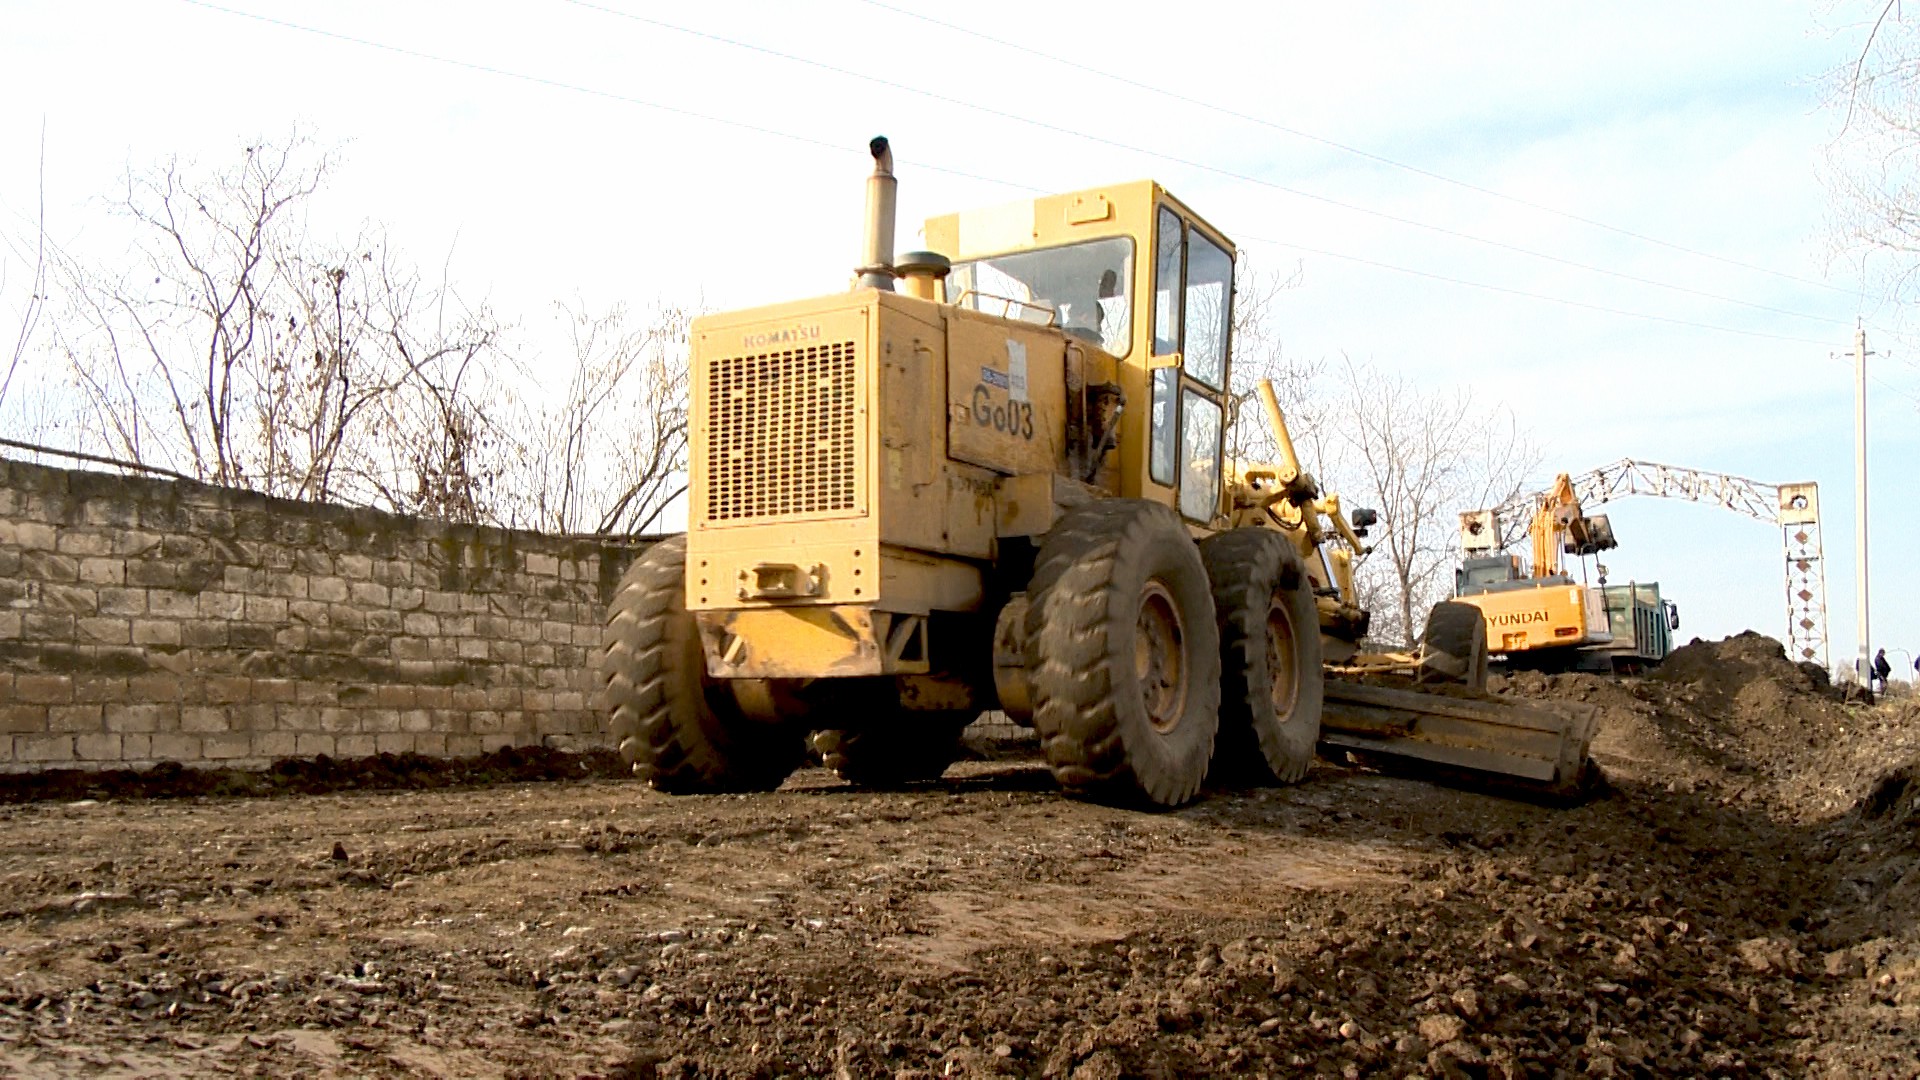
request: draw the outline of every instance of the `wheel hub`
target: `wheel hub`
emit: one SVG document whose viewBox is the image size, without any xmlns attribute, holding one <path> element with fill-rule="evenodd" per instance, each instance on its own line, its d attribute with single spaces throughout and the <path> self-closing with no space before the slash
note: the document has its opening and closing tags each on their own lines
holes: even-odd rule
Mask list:
<svg viewBox="0 0 1920 1080">
<path fill-rule="evenodd" d="M 1177 606 L 1168 590 L 1157 581 L 1149 581 L 1143 591 L 1135 638 L 1135 669 L 1150 725 L 1163 734 L 1172 730 L 1181 722 L 1186 696 L 1186 681 L 1189 676 L 1184 654 L 1184 632 Z"/>
<path fill-rule="evenodd" d="M 1270 694 L 1275 717 L 1283 724 L 1290 720 L 1297 704 L 1300 688 L 1300 673 L 1296 665 L 1295 630 L 1283 598 L 1277 596 L 1269 611 L 1266 622 L 1266 647 Z"/>
</svg>

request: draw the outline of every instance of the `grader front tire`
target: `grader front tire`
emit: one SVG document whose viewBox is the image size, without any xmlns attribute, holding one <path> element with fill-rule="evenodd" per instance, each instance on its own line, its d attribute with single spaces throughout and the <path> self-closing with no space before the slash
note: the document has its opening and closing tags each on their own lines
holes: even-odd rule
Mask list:
<svg viewBox="0 0 1920 1080">
<path fill-rule="evenodd" d="M 1222 532 L 1200 543 L 1200 552 L 1210 580 L 1220 634 L 1222 682 L 1219 735 L 1209 778 L 1224 784 L 1295 783 L 1305 776 L 1315 755 L 1324 700 L 1321 642 L 1312 585 L 1296 552 L 1286 538 L 1273 530 L 1250 528 Z"/>
<path fill-rule="evenodd" d="M 617 589 L 604 629 L 601 675 L 611 734 L 624 760 L 657 790 L 678 794 L 774 790 L 799 764 L 805 747 L 802 733 L 788 725 L 749 719 L 740 712 L 726 686 L 708 678 L 694 620 L 684 607 L 686 541 L 682 535 L 656 543 L 630 566 Z"/>
<path fill-rule="evenodd" d="M 1141 500 L 1112 499 L 1068 512 L 1041 545 L 1028 593 L 1026 648 L 1034 706 L 1033 720 L 1057 781 L 1069 792 L 1110 800 L 1173 807 L 1193 799 L 1205 779 L 1218 724 L 1220 659 L 1217 630 L 1204 567 L 1184 526 L 1170 508 Z"/>
</svg>

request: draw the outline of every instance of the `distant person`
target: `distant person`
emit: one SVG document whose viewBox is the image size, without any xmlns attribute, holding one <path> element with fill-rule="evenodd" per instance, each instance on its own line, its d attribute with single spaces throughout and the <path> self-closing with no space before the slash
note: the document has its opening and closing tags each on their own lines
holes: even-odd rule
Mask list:
<svg viewBox="0 0 1920 1080">
<path fill-rule="evenodd" d="M 1876 654 L 1871 666 L 1870 688 L 1873 681 L 1879 682 L 1879 692 L 1884 693 L 1887 688 L 1887 684 L 1891 671 L 1891 666 L 1886 657 L 1885 649 L 1881 648 Z"/>
</svg>

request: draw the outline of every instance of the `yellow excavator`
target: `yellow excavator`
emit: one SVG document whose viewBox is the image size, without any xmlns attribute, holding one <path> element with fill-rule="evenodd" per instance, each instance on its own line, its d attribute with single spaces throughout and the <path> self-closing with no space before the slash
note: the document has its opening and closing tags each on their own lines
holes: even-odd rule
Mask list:
<svg viewBox="0 0 1920 1080">
<path fill-rule="evenodd" d="M 1612 642 L 1612 625 L 1603 594 L 1574 579 L 1565 569 L 1564 556 L 1588 557 L 1618 546 L 1606 515 L 1585 515 L 1569 474 L 1560 473 L 1551 488 L 1537 498 L 1529 526 L 1531 562 L 1502 550 L 1499 519 L 1492 509 L 1460 514 L 1463 563 L 1456 575 L 1455 600 L 1479 608 L 1485 620 L 1489 651 L 1504 656 L 1511 666 L 1564 668 L 1575 666 L 1582 650 Z"/>
<path fill-rule="evenodd" d="M 1262 465 L 1226 459 L 1235 245 L 1157 183 L 1142 180 L 930 219 L 926 250 L 895 256 L 893 156 L 885 139 L 873 139 L 863 259 L 848 292 L 704 317 L 692 324 L 689 531 L 648 548 L 625 574 L 610 603 L 600 667 L 612 736 L 637 776 L 670 793 L 773 789 L 801 762 L 807 742 L 847 780 L 880 787 L 937 777 L 955 758 L 961 728 L 987 708 L 1037 729 L 1054 778 L 1068 791 L 1129 804 L 1179 806 L 1208 782 L 1295 782 L 1319 750 L 1444 766 L 1564 795 L 1584 782 L 1595 711 L 1493 700 L 1470 689 L 1484 675 L 1486 642 L 1473 609 L 1443 604 L 1418 654 L 1368 654 L 1352 576 L 1370 514 L 1348 515 L 1300 466 L 1269 388 L 1262 394 L 1284 460 Z M 1469 685 L 1440 694 L 1417 684 L 1437 676 Z"/>
</svg>

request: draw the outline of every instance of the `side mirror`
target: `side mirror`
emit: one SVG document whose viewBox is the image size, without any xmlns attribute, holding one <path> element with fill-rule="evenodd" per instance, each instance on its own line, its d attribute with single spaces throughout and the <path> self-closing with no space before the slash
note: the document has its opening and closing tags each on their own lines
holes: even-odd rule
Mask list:
<svg viewBox="0 0 1920 1080">
<path fill-rule="evenodd" d="M 1671 630 L 1676 630 L 1680 628 L 1680 620 L 1677 605 L 1670 602 L 1666 603 L 1669 628 Z"/>
<path fill-rule="evenodd" d="M 1363 508 L 1356 508 L 1350 516 L 1350 523 L 1358 535 L 1365 535 L 1365 530 L 1376 524 L 1378 520 L 1377 512 L 1371 509 Z"/>
</svg>

